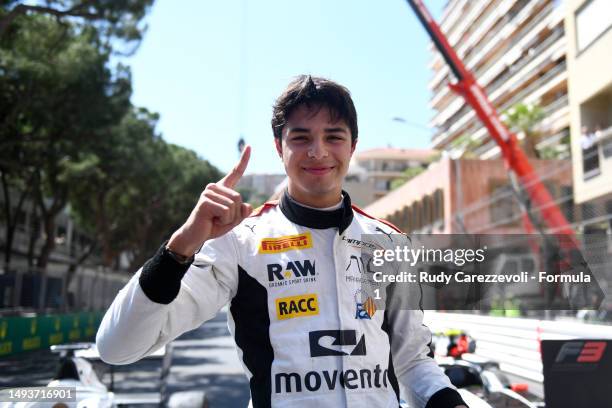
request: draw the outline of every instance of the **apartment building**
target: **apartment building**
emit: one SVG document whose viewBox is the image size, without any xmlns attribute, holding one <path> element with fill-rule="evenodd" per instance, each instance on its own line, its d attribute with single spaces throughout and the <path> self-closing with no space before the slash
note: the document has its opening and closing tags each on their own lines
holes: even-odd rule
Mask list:
<svg viewBox="0 0 612 408">
<path fill-rule="evenodd" d="M 243 176 L 237 184 L 237 188 L 240 190 L 248 190 L 251 196 L 250 198 L 255 201 L 264 201 L 275 193 L 277 186 L 282 183 L 286 176 L 285 174 L 269 174 L 263 173 L 261 174 L 247 174 Z"/>
<path fill-rule="evenodd" d="M 612 233 L 612 3 L 608 0 L 567 0 L 565 23 L 568 41 L 569 100 L 571 115 L 573 173 L 575 200 L 579 205 L 581 222 L 578 228 L 585 232 Z"/>
<path fill-rule="evenodd" d="M 449 0 L 439 25 L 453 47 L 468 69 L 472 70 L 480 85 L 485 88 L 490 99 L 500 113 L 519 103 L 536 104 L 543 108 L 544 118 L 536 125 L 536 129 L 541 135 L 537 149 L 556 146 L 569 135 L 568 76 L 566 61 L 567 39 L 564 23 L 565 14 L 563 2 L 559 0 Z M 436 129 L 432 139 L 432 147 L 441 150 L 450 150 L 453 140 L 468 134 L 475 143 L 474 153 L 482 159 L 499 158 L 499 149 L 480 122 L 471 108 L 461 97 L 450 90 L 446 84 L 455 80 L 442 58 L 432 45 L 433 56 L 430 66 L 433 71 L 433 76 L 429 84 L 432 94 L 430 105 L 435 113 L 430 125 Z M 520 140 L 524 134 L 518 134 Z"/>
</svg>

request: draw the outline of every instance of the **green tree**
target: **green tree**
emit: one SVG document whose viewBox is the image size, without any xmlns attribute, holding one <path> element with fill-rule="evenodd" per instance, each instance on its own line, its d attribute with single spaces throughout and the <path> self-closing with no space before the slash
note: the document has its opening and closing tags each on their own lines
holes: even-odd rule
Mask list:
<svg viewBox="0 0 612 408">
<path fill-rule="evenodd" d="M 391 180 L 390 186 L 390 190 L 394 190 L 398 188 L 404 184 L 411 179 L 424 172 L 431 163 L 437 161 L 441 156 L 441 152 L 435 152 L 430 156 L 428 157 L 422 165 L 411 167 L 406 168 L 403 172 L 402 176 L 395 179 Z"/>
<path fill-rule="evenodd" d="M 427 169 L 424 167 L 419 166 L 415 167 L 410 167 L 403 171 L 403 176 L 392 180 L 390 186 L 390 190 L 394 190 L 400 187 L 407 182 L 418 175 L 425 171 Z"/>
<path fill-rule="evenodd" d="M 518 103 L 504 112 L 505 119 L 504 122 L 513 132 L 523 132 L 524 136 L 522 144 L 526 155 L 532 158 L 540 158 L 540 154 L 537 149 L 536 145 L 540 137 L 540 132 L 536 130 L 536 125 L 544 118 L 544 111 L 538 104 L 532 104 Z"/>
<path fill-rule="evenodd" d="M 459 158 L 468 159 L 476 159 L 478 158 L 474 152 L 475 149 L 480 146 L 480 142 L 473 139 L 472 135 L 468 134 L 463 134 L 456 138 L 450 143 L 450 147 L 459 151 L 460 151 Z"/>
<path fill-rule="evenodd" d="M 71 192 L 71 210 L 77 222 L 95 241 L 101 252 L 103 264 L 114 267 L 120 254 L 127 253 L 135 266 L 143 263 L 157 248 L 169 232 L 179 227 L 188 215 L 206 184 L 217 181 L 223 176 L 217 169 L 191 151 L 175 145 L 168 144 L 154 131 L 159 116 L 142 108 L 133 108 L 109 133 L 97 147 L 94 153 L 96 165 L 90 173 L 80 173 L 82 177 Z"/>
<path fill-rule="evenodd" d="M 0 0 L 0 38 L 10 34 L 20 22 L 32 15 L 43 15 L 51 17 L 61 26 L 69 30 L 75 27 L 87 27 L 95 29 L 105 45 L 108 49 L 112 48 L 111 43 L 119 41 L 133 48 L 123 54 L 132 54 L 136 49 L 146 29 L 142 21 L 152 5 L 154 0 L 48 0 L 31 1 L 11 0 Z"/>
<path fill-rule="evenodd" d="M 109 53 L 100 47 L 96 29 L 66 29 L 44 15 L 20 20 L 20 27 L 0 49 L 0 84 L 1 94 L 0 115 L 3 119 L 0 135 L 2 175 L 9 185 L 6 191 L 19 186 L 18 180 L 25 182 L 30 199 L 37 203 L 46 239 L 36 262 L 43 274 L 55 244 L 55 219 L 67 204 L 69 188 L 79 172 L 89 171 L 93 164 L 88 149 L 102 136 L 101 130 L 119 121 L 130 104 L 131 82 L 128 70 L 120 66 L 114 73 L 108 68 Z M 10 243 L 6 251 L 10 253 Z M 9 43 L 10 48 L 3 47 Z"/>
</svg>

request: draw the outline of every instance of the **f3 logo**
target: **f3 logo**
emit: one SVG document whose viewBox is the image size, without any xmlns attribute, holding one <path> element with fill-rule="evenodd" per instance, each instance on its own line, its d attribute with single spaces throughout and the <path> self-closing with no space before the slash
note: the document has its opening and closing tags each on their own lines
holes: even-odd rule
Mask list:
<svg viewBox="0 0 612 408">
<path fill-rule="evenodd" d="M 606 348 L 607 343 L 602 341 L 589 341 L 585 342 L 581 341 L 568 341 L 563 344 L 556 357 L 555 362 L 556 363 L 570 362 L 568 358 L 573 357 L 571 362 L 584 363 L 595 363 L 600 361 Z"/>
<path fill-rule="evenodd" d="M 313 331 L 309 333 L 309 338 L 311 357 L 336 356 L 344 356 L 348 355 L 355 356 L 365 356 L 366 352 L 365 335 L 362 335 L 357 343 L 357 335 L 355 330 L 322 330 L 320 331 Z M 344 351 L 341 346 L 355 346 L 349 350 Z M 330 346 L 336 346 L 336 348 L 330 348 Z"/>
</svg>

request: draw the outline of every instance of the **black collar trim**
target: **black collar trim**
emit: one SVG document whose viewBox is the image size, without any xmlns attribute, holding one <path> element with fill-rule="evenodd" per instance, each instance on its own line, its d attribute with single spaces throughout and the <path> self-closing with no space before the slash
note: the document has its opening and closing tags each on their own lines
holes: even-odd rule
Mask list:
<svg viewBox="0 0 612 408">
<path fill-rule="evenodd" d="M 283 214 L 292 222 L 306 227 L 318 229 L 339 228 L 339 234 L 343 233 L 353 220 L 353 213 L 351 201 L 348 193 L 342 190 L 343 198 L 343 205 L 338 209 L 330 211 L 325 211 L 309 208 L 302 206 L 290 199 L 288 192 L 285 189 L 280 201 L 279 206 Z"/>
</svg>

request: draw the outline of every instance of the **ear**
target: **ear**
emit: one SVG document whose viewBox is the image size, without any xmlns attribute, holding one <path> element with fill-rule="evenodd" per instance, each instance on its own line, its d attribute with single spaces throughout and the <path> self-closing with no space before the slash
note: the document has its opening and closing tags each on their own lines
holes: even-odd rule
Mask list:
<svg viewBox="0 0 612 408">
<path fill-rule="evenodd" d="M 356 148 L 357 142 L 358 142 L 358 138 L 353 141 L 352 142 L 351 151 L 351 155 L 353 154 Z"/>
<path fill-rule="evenodd" d="M 278 154 L 281 159 L 282 157 L 282 145 L 281 138 L 276 138 L 275 136 L 274 141 L 277 153 Z"/>
</svg>

